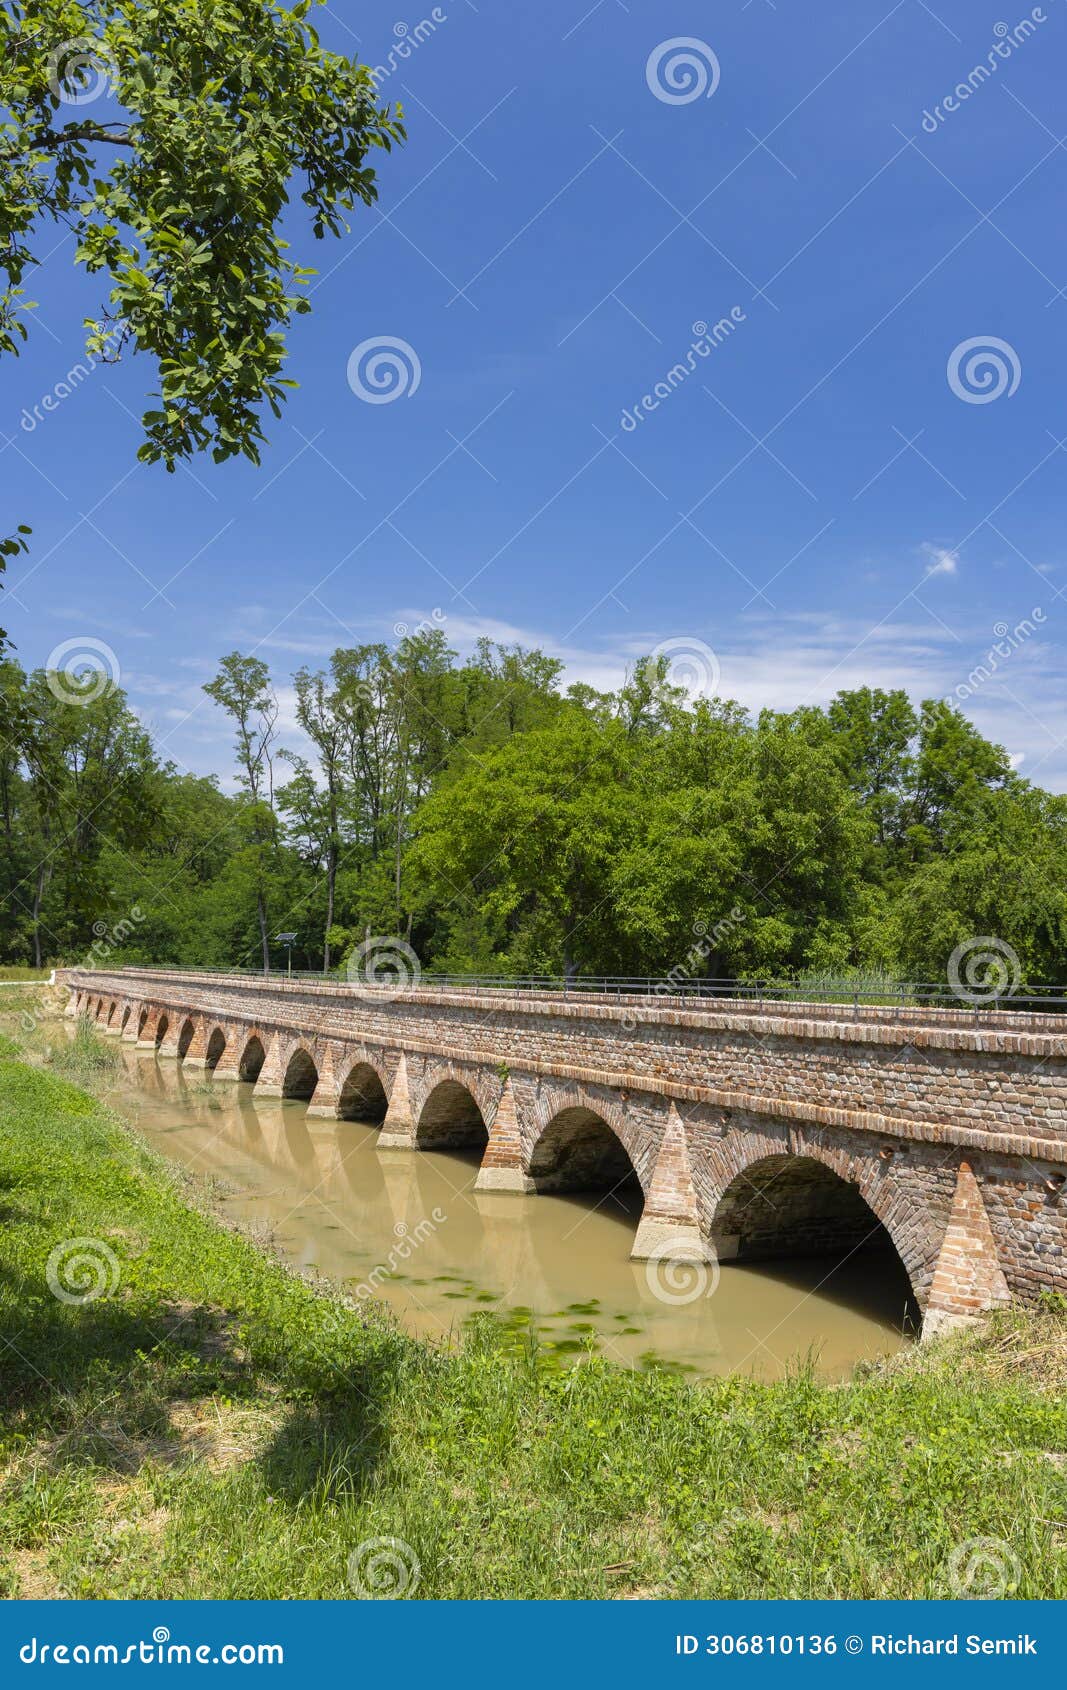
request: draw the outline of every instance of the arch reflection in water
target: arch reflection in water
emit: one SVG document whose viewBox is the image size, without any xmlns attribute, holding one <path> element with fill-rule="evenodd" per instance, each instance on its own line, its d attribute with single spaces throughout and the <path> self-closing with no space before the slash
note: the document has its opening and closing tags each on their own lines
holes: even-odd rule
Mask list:
<svg viewBox="0 0 1067 1690">
<path fill-rule="evenodd" d="M 241 1222 L 271 1231 L 284 1255 L 354 1289 L 367 1281 L 403 1237 L 412 1245 L 394 1275 L 373 1278 L 374 1289 L 411 1331 L 440 1338 L 458 1331 L 467 1316 L 484 1311 L 536 1324 L 545 1342 L 581 1348 L 590 1340 L 622 1365 L 639 1365 L 646 1354 L 708 1374 L 738 1367 L 777 1375 L 798 1352 L 818 1349 L 824 1372 L 839 1376 L 859 1358 L 899 1348 L 902 1300 L 882 1258 L 861 1249 L 839 1268 L 834 1257 L 725 1263 L 714 1296 L 676 1305 L 652 1294 L 644 1263 L 628 1260 L 641 1207 L 641 1191 L 628 1172 L 609 1203 L 595 1183 L 623 1169 L 593 1121 L 557 1117 L 537 1164 L 547 1181 L 582 1167 L 586 1189 L 514 1193 L 474 1193 L 478 1151 L 424 1143 L 420 1151 L 378 1150 L 376 1122 L 308 1117 L 306 1102 L 292 1098 L 255 1100 L 250 1085 L 203 1080 L 184 1087 L 179 1065 L 127 1045 L 117 1104 L 172 1159 L 221 1177 L 230 1191 L 226 1206 Z M 457 1104 L 465 1131 L 478 1128 L 470 1100 L 447 1092 L 423 1125 L 457 1127 Z M 419 1226 L 437 1211 L 445 1218 L 431 1230 Z"/>
</svg>

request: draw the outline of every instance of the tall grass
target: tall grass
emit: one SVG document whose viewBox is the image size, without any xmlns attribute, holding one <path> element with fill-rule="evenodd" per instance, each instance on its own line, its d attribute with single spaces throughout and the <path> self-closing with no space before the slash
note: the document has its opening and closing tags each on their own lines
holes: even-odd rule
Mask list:
<svg viewBox="0 0 1067 1690">
<path fill-rule="evenodd" d="M 72 1038 L 48 1041 L 47 1050 L 49 1065 L 53 1070 L 76 1083 L 89 1084 L 93 1081 L 115 1076 L 122 1068 L 119 1053 L 101 1038 L 88 1017 L 83 1016 L 78 1019 Z"/>
<path fill-rule="evenodd" d="M 883 970 L 853 968 L 833 971 L 811 970 L 802 972 L 794 982 L 775 991 L 788 1001 L 810 1001 L 834 1005 L 885 1006 L 915 1006 L 923 1001 L 911 986 Z"/>
</svg>

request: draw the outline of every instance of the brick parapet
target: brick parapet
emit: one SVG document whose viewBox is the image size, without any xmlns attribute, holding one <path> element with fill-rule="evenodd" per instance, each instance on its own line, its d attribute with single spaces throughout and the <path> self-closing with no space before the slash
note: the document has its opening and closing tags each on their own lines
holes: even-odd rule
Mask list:
<svg viewBox="0 0 1067 1690">
<path fill-rule="evenodd" d="M 807 1124 L 1063 1163 L 1067 1160 L 1067 1035 L 1012 1034 L 1002 1029 L 977 1035 L 950 1028 L 906 1029 L 724 1016 L 657 1010 L 638 1026 L 613 1006 L 564 1003 L 535 1007 L 510 999 L 487 1010 L 462 994 L 420 990 L 389 999 L 304 981 L 290 990 L 280 982 L 191 974 L 79 972 L 76 981 L 96 991 L 138 989 L 144 998 L 224 1020 L 251 1020 L 349 1044 L 356 1038 L 395 1051 L 494 1065 L 502 1061 L 520 1071 L 621 1090 L 651 1091 L 679 1102 L 773 1114 Z"/>
</svg>

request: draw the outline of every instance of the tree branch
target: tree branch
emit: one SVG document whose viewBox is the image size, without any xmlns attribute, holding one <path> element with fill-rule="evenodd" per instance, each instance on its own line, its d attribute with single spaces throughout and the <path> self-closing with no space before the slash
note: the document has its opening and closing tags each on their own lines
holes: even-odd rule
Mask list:
<svg viewBox="0 0 1067 1690">
<path fill-rule="evenodd" d="M 133 148 L 137 145 L 127 126 L 116 124 L 83 123 L 69 125 L 61 130 L 47 129 L 39 133 L 35 138 L 36 144 L 59 146 L 67 142 L 80 141 L 95 141 Z M 108 133 L 111 128 L 121 128 L 123 133 Z"/>
</svg>

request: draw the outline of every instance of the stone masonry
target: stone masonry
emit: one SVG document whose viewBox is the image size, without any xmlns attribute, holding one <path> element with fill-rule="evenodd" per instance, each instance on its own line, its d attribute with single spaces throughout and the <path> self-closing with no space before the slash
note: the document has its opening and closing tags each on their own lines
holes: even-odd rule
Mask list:
<svg viewBox="0 0 1067 1690">
<path fill-rule="evenodd" d="M 228 1079 L 254 1079 L 257 1096 L 306 1096 L 310 1114 L 380 1121 L 382 1151 L 474 1144 L 483 1149 L 478 1187 L 500 1191 L 603 1189 L 636 1179 L 644 1200 L 633 1256 L 701 1260 L 866 1250 L 890 1239 L 906 1270 L 927 1331 L 968 1319 L 1011 1299 L 1032 1303 L 1045 1288 L 1067 1292 L 1067 1026 L 1055 1017 L 912 1008 L 869 1008 L 713 1000 L 695 1006 L 673 999 L 419 987 L 400 992 L 343 983 L 132 969 L 68 971 L 72 1014 L 86 1014 L 108 1033 Z"/>
</svg>

